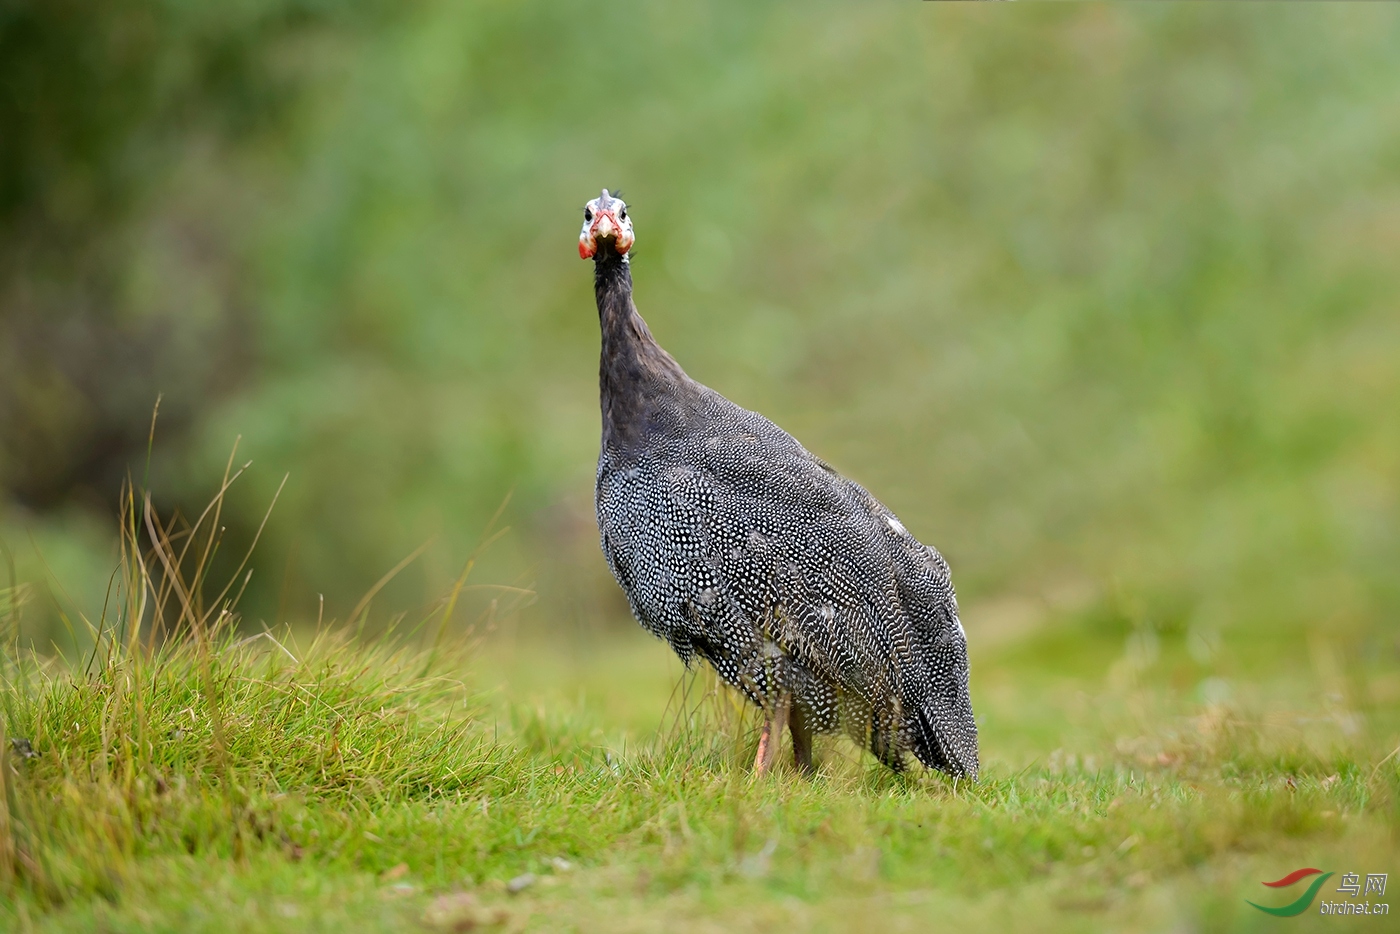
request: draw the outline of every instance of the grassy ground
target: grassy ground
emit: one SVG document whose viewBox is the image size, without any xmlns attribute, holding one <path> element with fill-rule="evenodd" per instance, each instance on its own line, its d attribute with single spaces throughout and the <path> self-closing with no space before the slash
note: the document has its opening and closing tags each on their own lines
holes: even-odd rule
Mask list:
<svg viewBox="0 0 1400 934">
<path fill-rule="evenodd" d="M 1258 884 L 1305 865 L 1365 875 L 1394 867 L 1400 827 L 1400 682 L 1393 641 L 1338 625 L 1304 639 L 1138 622 L 1092 594 L 1040 606 L 1006 603 L 967 607 L 984 770 L 980 782 L 953 782 L 936 773 L 893 774 L 838 737 L 817 746 L 818 774 L 751 775 L 756 717 L 706 671 L 688 671 L 639 629 L 498 629 L 467 639 L 451 619 L 468 572 L 423 625 L 365 636 L 368 596 L 346 625 L 247 635 L 229 611 L 237 592 L 209 581 L 223 499 L 192 522 L 168 521 L 127 495 L 120 568 L 84 656 L 44 660 L 18 647 L 28 589 L 0 590 L 5 632 L 0 708 L 0 925 L 21 931 L 424 930 L 922 930 L 935 921 L 975 929 L 1264 929 L 1279 922 L 1245 902 L 1286 903 Z M 1300 923 L 1326 926 L 1361 921 L 1308 915 Z"/>
<path fill-rule="evenodd" d="M 1008 922 L 1034 929 L 1265 930 L 1281 922 L 1246 905 L 1286 901 L 1258 884 L 1303 865 L 1366 874 L 1395 868 L 1400 774 L 1388 753 L 1400 727 L 1400 682 L 1389 659 L 1355 662 L 1323 640 L 1278 655 L 1249 645 L 1192 646 L 1186 637 L 1114 637 L 1090 613 L 1005 636 L 971 634 L 986 770 L 981 782 L 957 785 L 936 775 L 892 776 L 837 739 L 819 746 L 819 775 L 751 778 L 752 721 L 704 675 L 686 675 L 665 649 L 640 633 L 546 643 L 507 632 L 492 635 L 471 651 L 417 648 L 418 641 L 195 635 L 154 654 L 108 645 L 92 660 L 43 670 L 11 654 L 4 690 L 7 757 L 0 843 L 1 925 L 18 930 L 659 930 L 923 930 L 933 923 L 980 930 Z M 1294 922 L 1330 930 L 1349 921 L 1308 915 Z M 1199 678 L 1207 663 L 1231 676 Z M 29 739 L 32 758 L 8 742 Z"/>
</svg>

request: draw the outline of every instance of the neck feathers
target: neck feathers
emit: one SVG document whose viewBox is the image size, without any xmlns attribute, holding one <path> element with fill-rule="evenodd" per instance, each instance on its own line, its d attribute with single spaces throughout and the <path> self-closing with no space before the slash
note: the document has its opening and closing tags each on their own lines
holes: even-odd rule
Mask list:
<svg viewBox="0 0 1400 934">
<path fill-rule="evenodd" d="M 658 345 L 633 303 L 630 270 L 626 258 L 610 252 L 595 261 L 595 291 L 602 335 L 600 366 L 600 396 L 604 447 L 619 450 L 633 449 L 642 439 L 658 408 L 689 383 L 689 379 L 670 355 Z"/>
</svg>

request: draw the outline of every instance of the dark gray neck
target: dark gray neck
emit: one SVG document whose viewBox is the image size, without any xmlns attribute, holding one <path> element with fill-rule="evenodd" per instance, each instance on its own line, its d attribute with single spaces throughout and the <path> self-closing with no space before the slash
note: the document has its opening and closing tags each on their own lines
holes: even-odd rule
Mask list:
<svg viewBox="0 0 1400 934">
<path fill-rule="evenodd" d="M 603 244 L 595 261 L 595 288 L 602 338 L 600 365 L 600 398 L 602 414 L 602 442 L 605 450 L 623 452 L 634 449 L 643 442 L 660 406 L 694 385 L 670 355 L 656 343 L 632 300 L 632 283 L 627 260 Z"/>
</svg>

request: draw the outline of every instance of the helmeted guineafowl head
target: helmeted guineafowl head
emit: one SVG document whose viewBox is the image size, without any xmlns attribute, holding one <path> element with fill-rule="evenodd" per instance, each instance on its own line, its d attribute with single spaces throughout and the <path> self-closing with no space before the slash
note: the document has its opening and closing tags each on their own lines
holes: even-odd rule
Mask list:
<svg viewBox="0 0 1400 934">
<path fill-rule="evenodd" d="M 581 258 L 588 259 L 598 254 L 600 250 L 606 251 L 611 250 L 619 255 L 625 255 L 634 243 L 634 236 L 631 221 L 627 213 L 627 205 L 619 198 L 611 195 L 607 189 L 603 189 L 599 198 L 589 201 L 584 210 L 584 221 L 579 240 L 579 251 Z"/>
</svg>

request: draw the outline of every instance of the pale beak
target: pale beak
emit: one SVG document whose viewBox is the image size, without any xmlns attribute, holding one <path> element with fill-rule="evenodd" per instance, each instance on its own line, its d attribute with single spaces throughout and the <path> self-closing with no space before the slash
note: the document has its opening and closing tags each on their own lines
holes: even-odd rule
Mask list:
<svg viewBox="0 0 1400 934">
<path fill-rule="evenodd" d="M 595 241 L 605 239 L 617 239 L 620 234 L 619 228 L 609 213 L 600 211 L 592 227 L 591 234 Z"/>
</svg>

